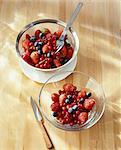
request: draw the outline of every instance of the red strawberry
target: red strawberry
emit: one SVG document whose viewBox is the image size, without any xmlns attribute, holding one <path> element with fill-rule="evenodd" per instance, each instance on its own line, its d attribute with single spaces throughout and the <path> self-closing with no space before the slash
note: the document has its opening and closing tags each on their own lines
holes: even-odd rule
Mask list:
<svg viewBox="0 0 121 150">
<path fill-rule="evenodd" d="M 32 60 L 34 63 L 35 64 L 37 64 L 39 61 L 39 55 L 37 51 L 33 51 L 30 56 Z"/>
<path fill-rule="evenodd" d="M 86 90 L 84 89 L 78 93 L 78 98 L 81 99 L 79 98 L 84 98 L 86 95 Z"/>
<path fill-rule="evenodd" d="M 24 60 L 25 61 L 28 63 L 32 62 L 31 61 L 31 60 L 30 56 L 28 52 L 26 52 L 22 54 L 22 57 Z"/>
<path fill-rule="evenodd" d="M 36 30 L 35 33 L 35 37 L 38 38 L 39 38 L 39 34 L 42 32 L 40 30 Z"/>
<path fill-rule="evenodd" d="M 30 40 L 30 35 L 28 34 L 26 34 L 26 39 Z"/>
<path fill-rule="evenodd" d="M 63 48 L 61 50 L 62 57 L 66 57 L 67 53 L 67 49 L 66 46 L 63 46 Z"/>
<path fill-rule="evenodd" d="M 63 31 L 63 29 L 59 29 L 55 32 L 55 36 L 56 34 L 58 38 L 60 37 Z"/>
<path fill-rule="evenodd" d="M 60 61 L 58 59 L 54 59 L 53 62 L 56 67 L 60 67 L 61 65 Z"/>
<path fill-rule="evenodd" d="M 27 39 L 25 39 L 22 43 L 22 46 L 26 51 L 29 47 L 29 43 L 31 42 Z"/>
<path fill-rule="evenodd" d="M 49 33 L 51 33 L 49 29 L 48 28 L 44 28 L 43 30 L 42 28 L 42 31 L 45 35 Z"/>
<path fill-rule="evenodd" d="M 53 34 L 50 33 L 46 34 L 46 36 L 47 40 L 49 37 L 50 39 L 52 35 Z"/>
<path fill-rule="evenodd" d="M 73 84 L 69 83 L 63 85 L 63 89 L 67 92 L 74 92 L 72 91 L 76 90 L 76 88 Z"/>
<path fill-rule="evenodd" d="M 84 103 L 84 107 L 88 110 L 92 110 L 92 109 L 95 104 L 96 103 L 94 99 L 85 99 Z"/>
<path fill-rule="evenodd" d="M 50 51 L 47 44 L 45 44 L 42 48 L 43 53 L 48 53 Z"/>
<path fill-rule="evenodd" d="M 65 56 L 69 59 L 71 59 L 73 54 L 73 49 L 74 48 L 70 47 L 67 52 L 67 56 Z"/>
<path fill-rule="evenodd" d="M 60 107 L 59 103 L 56 102 L 56 103 L 51 104 L 51 110 L 55 112 L 59 111 Z"/>
<path fill-rule="evenodd" d="M 84 109 L 84 106 L 82 104 L 78 104 L 78 109 L 80 110 Z"/>
<path fill-rule="evenodd" d="M 59 103 L 62 104 L 64 103 L 67 96 L 65 95 L 67 94 L 61 94 L 59 97 Z"/>
<path fill-rule="evenodd" d="M 81 123 L 81 124 L 85 123 L 88 119 L 88 113 L 86 112 L 81 112 L 79 116 L 78 115 L 78 119 Z"/>
<path fill-rule="evenodd" d="M 59 95 L 55 93 L 54 92 L 51 96 L 52 101 L 56 102 L 59 101 Z"/>
</svg>

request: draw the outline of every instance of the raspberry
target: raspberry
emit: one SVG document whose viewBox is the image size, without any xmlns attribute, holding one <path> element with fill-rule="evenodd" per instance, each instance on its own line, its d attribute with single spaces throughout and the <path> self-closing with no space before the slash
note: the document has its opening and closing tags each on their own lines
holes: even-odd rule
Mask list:
<svg viewBox="0 0 121 150">
<path fill-rule="evenodd" d="M 56 102 L 59 101 L 59 95 L 55 93 L 54 92 L 51 96 L 52 101 Z"/>
<path fill-rule="evenodd" d="M 51 110 L 55 112 L 59 111 L 60 110 L 60 106 L 59 103 L 55 102 L 57 103 L 53 103 L 51 106 Z"/>
</svg>

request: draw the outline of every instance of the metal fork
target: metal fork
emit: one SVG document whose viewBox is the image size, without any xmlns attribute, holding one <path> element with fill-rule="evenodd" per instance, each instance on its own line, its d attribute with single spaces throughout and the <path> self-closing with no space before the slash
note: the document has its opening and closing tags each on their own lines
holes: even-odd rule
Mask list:
<svg viewBox="0 0 121 150">
<path fill-rule="evenodd" d="M 60 37 L 57 42 L 57 49 L 55 53 L 55 54 L 59 52 L 64 45 L 64 39 L 67 32 L 72 25 L 78 14 L 83 5 L 83 3 L 81 2 L 79 2 L 76 7 L 71 16 L 71 17 L 67 23 L 67 24 L 62 33 Z"/>
</svg>

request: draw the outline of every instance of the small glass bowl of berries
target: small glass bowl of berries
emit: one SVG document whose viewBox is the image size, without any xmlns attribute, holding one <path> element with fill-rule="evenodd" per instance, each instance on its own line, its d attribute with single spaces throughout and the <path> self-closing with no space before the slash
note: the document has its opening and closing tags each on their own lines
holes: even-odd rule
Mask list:
<svg viewBox="0 0 121 150">
<path fill-rule="evenodd" d="M 89 76 L 81 72 L 77 71 L 70 71 L 70 75 L 68 77 L 61 81 L 57 82 L 49 83 L 49 80 L 53 80 L 54 76 L 58 76 L 61 74 L 65 74 L 68 72 L 64 72 L 58 73 L 51 77 L 43 86 L 41 90 L 39 95 L 39 99 L 40 109 L 44 117 L 51 123 L 55 126 L 61 129 L 66 130 L 73 131 L 90 128 L 91 127 L 96 124 L 103 114 L 105 109 L 105 96 L 103 90 L 101 86 L 96 80 Z"/>
<path fill-rule="evenodd" d="M 24 27 L 20 33 L 18 34 L 16 42 L 16 51 L 20 58 L 20 62 L 22 67 L 22 70 L 27 69 L 23 72 L 32 72 L 27 75 L 35 73 L 50 72 L 63 69 L 73 61 L 77 55 L 77 54 L 79 47 L 79 40 L 77 35 L 73 28 L 70 28 L 67 33 L 64 40 L 64 45 L 60 51 L 56 53 L 57 49 L 58 40 L 63 30 L 66 25 L 64 22 L 58 20 L 50 19 L 43 19 L 31 23 Z"/>
</svg>

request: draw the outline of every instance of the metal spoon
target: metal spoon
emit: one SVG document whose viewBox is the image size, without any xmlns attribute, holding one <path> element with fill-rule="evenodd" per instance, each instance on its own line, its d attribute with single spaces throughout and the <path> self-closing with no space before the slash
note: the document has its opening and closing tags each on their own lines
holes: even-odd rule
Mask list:
<svg viewBox="0 0 121 150">
<path fill-rule="evenodd" d="M 57 42 L 57 52 L 56 50 L 55 54 L 59 52 L 64 45 L 64 39 L 67 32 L 72 25 L 78 14 L 83 5 L 83 3 L 81 2 L 79 2 L 76 7 L 73 13 L 72 13 L 71 17 L 67 23 L 67 24 L 62 33 L 60 37 Z"/>
<path fill-rule="evenodd" d="M 55 54 L 59 52 L 64 45 L 64 39 L 67 32 L 72 25 L 78 14 L 83 5 L 83 3 L 81 2 L 79 2 L 76 7 L 71 16 L 71 17 L 67 23 L 67 24 L 62 33 L 59 39 L 58 38 L 57 47 L 57 51 L 56 49 Z M 47 60 L 46 57 L 44 60 L 39 63 L 40 64 L 41 64 Z"/>
</svg>

